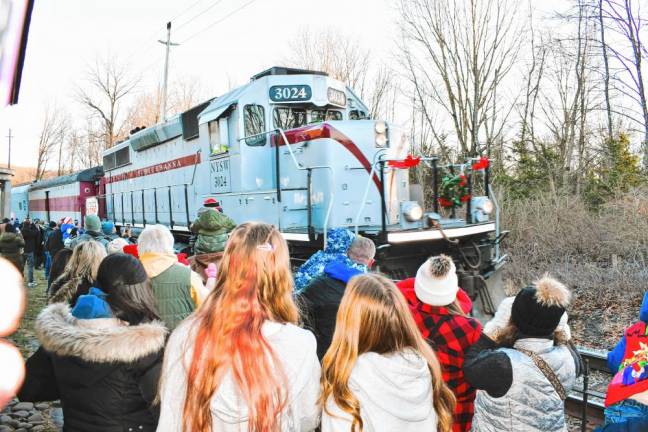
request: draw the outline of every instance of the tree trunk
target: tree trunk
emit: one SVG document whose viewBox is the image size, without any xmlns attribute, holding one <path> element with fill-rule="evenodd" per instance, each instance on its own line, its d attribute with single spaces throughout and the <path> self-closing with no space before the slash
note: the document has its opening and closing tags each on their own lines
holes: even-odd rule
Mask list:
<svg viewBox="0 0 648 432">
<path fill-rule="evenodd" d="M 613 139 L 613 132 L 612 113 L 611 108 L 609 86 L 610 80 L 609 61 L 607 52 L 607 48 L 605 40 L 605 29 L 603 17 L 603 0 L 599 0 L 598 10 L 599 14 L 599 18 L 600 36 L 602 55 L 604 66 L 604 96 L 606 105 L 607 119 L 608 139 Z"/>
<path fill-rule="evenodd" d="M 625 2 L 627 18 L 628 32 L 633 51 L 634 61 L 638 86 L 638 93 L 642 111 L 644 131 L 644 137 L 642 147 L 644 170 L 648 169 L 648 105 L 646 99 L 645 89 L 642 71 L 642 56 L 640 36 L 637 32 L 634 24 L 636 20 L 641 20 L 641 17 L 634 17 L 630 1 L 626 0 Z"/>
</svg>

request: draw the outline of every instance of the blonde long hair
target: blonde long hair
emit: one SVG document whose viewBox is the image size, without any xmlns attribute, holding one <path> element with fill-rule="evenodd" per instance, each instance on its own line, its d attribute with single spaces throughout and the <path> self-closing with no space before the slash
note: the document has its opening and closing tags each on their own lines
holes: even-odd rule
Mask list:
<svg viewBox="0 0 648 432">
<path fill-rule="evenodd" d="M 273 226 L 259 223 L 246 223 L 238 226 L 230 236 L 221 262 L 215 288 L 207 298 L 206 303 L 196 312 L 195 327 L 196 336 L 191 361 L 188 368 L 188 382 L 183 413 L 183 431 L 202 432 L 213 430 L 210 405 L 212 397 L 221 384 L 226 373 L 230 371 L 241 395 L 241 399 L 248 407 L 248 431 L 278 431 L 281 427 L 281 414 L 287 403 L 288 397 L 286 393 L 287 379 L 271 347 L 262 334 L 262 325 L 267 320 L 283 323 L 298 323 L 299 314 L 292 298 L 293 283 L 290 268 L 287 244 L 281 235 Z"/>
<path fill-rule="evenodd" d="M 78 287 L 84 280 L 91 283 L 95 281 L 99 267 L 102 261 L 107 255 L 105 247 L 99 242 L 92 240 L 87 240 L 81 242 L 74 247 L 72 254 L 63 272 L 52 284 L 52 288 L 57 287 L 56 292 L 49 298 L 49 303 L 54 303 L 75 301 Z"/>
<path fill-rule="evenodd" d="M 97 275 L 98 269 L 102 261 L 107 255 L 105 247 L 99 242 L 93 240 L 81 241 L 74 249 L 70 259 L 64 271 L 64 275 L 69 278 L 85 278 L 90 281 L 94 281 Z"/>
<path fill-rule="evenodd" d="M 402 351 L 407 348 L 412 348 L 426 360 L 432 377 L 432 391 L 433 403 L 438 419 L 438 431 L 443 432 L 450 432 L 452 427 L 452 417 L 456 401 L 455 396 L 443 381 L 440 364 L 434 352 L 421 335 L 410 312 L 403 296 L 392 281 L 383 276 L 375 274 L 367 274 L 352 278 L 345 291 L 337 316 L 336 326 L 331 346 L 324 357 L 321 381 L 322 392 L 320 398 L 320 403 L 325 411 L 330 414 L 326 406 L 330 397 L 341 409 L 353 417 L 351 432 L 362 431 L 363 427 L 359 402 L 349 387 L 349 377 L 359 355 L 368 352 L 383 354 Z"/>
</svg>

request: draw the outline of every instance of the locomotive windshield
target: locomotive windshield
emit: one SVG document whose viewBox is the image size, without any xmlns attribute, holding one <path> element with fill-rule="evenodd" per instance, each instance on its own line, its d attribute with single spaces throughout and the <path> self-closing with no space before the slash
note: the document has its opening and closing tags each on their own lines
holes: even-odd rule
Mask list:
<svg viewBox="0 0 648 432">
<path fill-rule="evenodd" d="M 306 110 L 302 108 L 284 107 L 278 107 L 274 109 L 273 115 L 274 127 L 284 129 L 290 129 L 303 126 L 307 123 Z"/>
<path fill-rule="evenodd" d="M 308 124 L 336 120 L 343 120 L 343 114 L 340 110 L 326 109 L 316 109 L 308 110 L 303 107 L 296 107 L 291 106 L 287 107 L 275 107 L 273 111 L 273 123 L 275 128 L 280 128 L 286 130 L 300 127 Z"/>
<path fill-rule="evenodd" d="M 335 110 L 312 110 L 311 113 L 311 123 L 333 120 L 342 120 L 343 118 L 342 112 Z"/>
</svg>

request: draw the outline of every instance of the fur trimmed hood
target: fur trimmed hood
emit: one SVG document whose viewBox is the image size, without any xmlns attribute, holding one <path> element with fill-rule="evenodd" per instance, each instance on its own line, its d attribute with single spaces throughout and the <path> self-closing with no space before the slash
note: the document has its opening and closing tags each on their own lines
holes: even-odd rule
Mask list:
<svg viewBox="0 0 648 432">
<path fill-rule="evenodd" d="M 168 331 L 162 323 L 157 321 L 138 325 L 130 326 L 115 318 L 109 318 L 86 320 L 78 320 L 71 315 L 69 305 L 62 303 L 48 305 L 39 315 L 36 321 L 35 328 L 36 334 L 44 349 L 60 356 L 74 356 L 90 362 L 121 362 L 130 363 L 157 352 L 164 348 Z"/>
</svg>

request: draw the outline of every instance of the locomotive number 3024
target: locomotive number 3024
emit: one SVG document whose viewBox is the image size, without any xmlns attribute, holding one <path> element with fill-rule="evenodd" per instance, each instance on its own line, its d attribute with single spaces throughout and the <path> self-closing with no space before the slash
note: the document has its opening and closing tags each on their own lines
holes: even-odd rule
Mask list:
<svg viewBox="0 0 648 432">
<path fill-rule="evenodd" d="M 271 100 L 275 102 L 296 101 L 302 101 L 311 99 L 312 93 L 310 86 L 306 85 L 278 85 L 270 87 L 269 96 Z"/>
<path fill-rule="evenodd" d="M 229 192 L 231 191 L 230 176 L 230 168 L 228 159 L 219 159 L 211 161 L 211 193 L 218 193 Z"/>
</svg>

